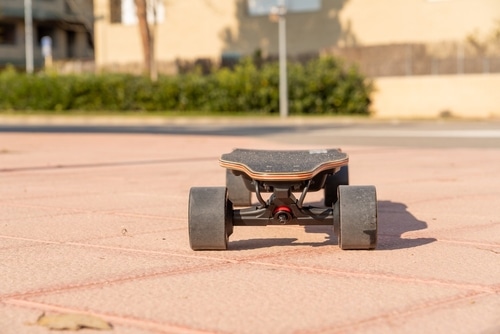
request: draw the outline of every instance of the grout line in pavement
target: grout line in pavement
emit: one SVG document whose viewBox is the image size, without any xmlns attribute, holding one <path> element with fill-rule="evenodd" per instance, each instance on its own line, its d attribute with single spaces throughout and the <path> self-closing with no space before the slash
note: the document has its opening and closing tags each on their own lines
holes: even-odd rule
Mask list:
<svg viewBox="0 0 500 334">
<path fill-rule="evenodd" d="M 196 259 L 210 260 L 211 261 L 236 264 L 242 261 L 224 258 L 220 258 L 205 256 L 184 254 L 172 252 L 159 251 L 149 250 L 144 250 L 132 248 L 118 247 L 101 245 L 89 244 L 77 242 L 66 242 L 65 245 L 72 245 L 81 247 L 90 248 L 104 249 L 123 252 L 123 251 L 127 252 L 148 254 L 155 255 L 159 255 L 176 257 Z"/>
<path fill-rule="evenodd" d="M 90 213 L 97 213 L 98 211 L 83 209 L 79 209 L 63 207 L 47 205 L 43 205 L 27 204 L 15 203 L 18 201 L 22 201 L 22 199 L 17 200 L 10 200 L 0 204 L 12 207 L 22 208 L 39 209 L 49 210 L 64 211 L 59 214 L 50 214 L 53 216 L 57 216 L 73 214 Z"/>
<path fill-rule="evenodd" d="M 497 289 L 488 285 L 465 283 L 436 279 L 427 279 L 409 276 L 405 276 L 386 274 L 380 274 L 352 271 L 329 269 L 281 264 L 270 262 L 264 262 L 258 261 L 268 258 L 272 258 L 295 255 L 298 253 L 310 253 L 310 249 L 301 249 L 289 251 L 285 253 L 271 254 L 243 259 L 235 260 L 225 258 L 223 259 L 214 257 L 173 253 L 171 252 L 146 251 L 135 249 L 129 249 L 120 247 L 116 247 L 75 243 L 68 243 L 85 247 L 92 247 L 109 249 L 122 251 L 141 252 L 145 253 L 199 259 L 203 259 L 220 262 L 221 261 L 227 264 L 246 264 L 287 269 L 325 274 L 332 274 L 338 276 L 358 277 L 368 279 L 382 279 L 407 283 L 411 283 L 442 286 L 468 290 L 481 291 L 491 293 L 495 293 Z"/>
<path fill-rule="evenodd" d="M 441 242 L 460 245 L 467 246 L 472 246 L 476 248 L 484 247 L 499 248 L 500 244 L 491 242 L 483 242 L 461 239 L 455 239 L 439 238 L 439 233 L 426 233 L 419 231 L 409 231 L 411 232 L 406 232 L 401 235 L 400 234 L 382 233 L 378 233 L 378 237 L 395 238 L 408 241 L 417 240 L 424 238 L 433 238 L 434 242 Z M 483 249 L 487 250 L 493 251 L 489 249 Z"/>
<path fill-rule="evenodd" d="M 467 240 L 458 240 L 446 239 L 442 239 L 438 238 L 437 241 L 446 243 L 463 245 L 472 246 L 478 249 L 495 252 L 495 253 L 500 254 L 500 249 L 499 251 L 495 251 L 491 249 L 481 248 L 482 247 L 500 248 L 500 244 L 492 243 L 479 242 Z"/>
<path fill-rule="evenodd" d="M 466 290 L 489 293 L 497 293 L 495 286 L 478 284 L 454 282 L 454 281 L 435 279 L 428 279 L 415 277 L 377 273 L 371 273 L 356 271 L 339 270 L 302 266 L 298 266 L 286 264 L 267 263 L 265 262 L 250 261 L 246 263 L 262 266 L 273 267 L 311 273 L 330 274 L 337 276 L 355 277 L 363 279 L 381 279 L 405 283 L 410 283 L 442 286 Z"/>
<path fill-rule="evenodd" d="M 16 202 L 22 200 L 10 200 L 7 202 L 0 202 L 0 205 L 3 205 L 16 208 L 24 208 L 39 209 L 61 211 L 61 213 L 52 213 L 36 216 L 36 218 L 43 217 L 55 217 L 67 215 L 78 214 L 94 214 L 109 215 L 125 217 L 147 218 L 154 219 L 159 219 L 182 220 L 187 221 L 187 218 L 183 217 L 164 216 L 156 215 L 145 214 L 130 212 L 115 210 L 104 210 L 82 209 L 71 208 L 47 205 L 21 204 Z M 33 199 L 39 199 L 38 197 Z"/>
<path fill-rule="evenodd" d="M 342 333 L 348 330 L 350 331 L 362 329 L 370 325 L 377 323 L 390 322 L 396 319 L 403 319 L 421 313 L 429 313 L 446 306 L 464 302 L 471 299 L 475 299 L 491 295 L 485 292 L 469 291 L 468 292 L 448 297 L 426 301 L 401 309 L 394 309 L 390 311 L 381 313 L 370 317 L 319 329 L 313 330 L 300 331 L 300 333 Z M 100 317 L 109 321 L 116 326 L 117 324 L 137 327 L 145 329 L 158 331 L 160 333 L 169 333 L 173 331 L 181 333 L 211 333 L 211 331 L 205 331 L 152 320 L 146 320 L 135 317 L 98 312 L 99 313 L 49 304 L 14 298 L 10 298 L 2 301 L 3 303 L 25 308 L 62 313 L 80 313 L 92 315 Z"/>
<path fill-rule="evenodd" d="M 427 314 L 443 307 L 463 302 L 474 298 L 479 298 L 491 295 L 484 292 L 470 291 L 464 294 L 461 294 L 430 301 L 426 301 L 403 309 L 396 309 L 363 319 L 359 319 L 354 321 L 314 331 L 308 331 L 302 332 L 303 334 L 336 333 L 340 333 L 351 332 L 362 329 L 370 325 L 377 323 L 390 323 L 395 319 L 402 318 L 404 319 L 415 315 L 419 313 Z"/>
<path fill-rule="evenodd" d="M 117 284 L 159 277 L 175 276 L 190 273 L 202 272 L 208 270 L 220 267 L 225 267 L 233 263 L 221 260 L 221 263 L 214 265 L 213 263 L 200 266 L 196 266 L 180 269 L 174 269 L 163 271 L 159 268 L 160 271 L 142 274 L 124 276 L 120 276 L 112 279 L 82 283 L 61 285 L 43 288 L 31 291 L 17 292 L 9 293 L 5 295 L 0 295 L 0 300 L 20 299 L 24 299 L 51 294 L 58 294 L 85 289 L 100 288 Z"/>
<path fill-rule="evenodd" d="M 183 217 L 163 216 L 157 215 L 143 214 L 130 212 L 110 211 L 101 211 L 103 212 L 98 212 L 107 215 L 111 215 L 123 217 L 142 218 L 147 218 L 154 219 L 163 220 L 167 219 L 172 220 L 187 221 L 187 217 Z"/>
<path fill-rule="evenodd" d="M 425 312 L 455 303 L 462 302 L 467 299 L 496 294 L 500 293 L 500 286 L 488 286 L 476 284 L 470 284 L 431 279 L 424 279 L 384 274 L 374 274 L 359 272 L 317 268 L 269 263 L 252 260 L 230 260 L 205 257 L 205 259 L 221 261 L 219 265 L 208 264 L 203 266 L 165 272 L 160 272 L 143 275 L 122 277 L 104 282 L 97 282 L 47 289 L 4 296 L 1 301 L 6 303 L 29 306 L 46 309 L 52 306 L 23 299 L 47 294 L 62 293 L 89 288 L 102 287 L 108 285 L 153 278 L 210 271 L 217 267 L 221 269 L 238 263 L 243 264 L 271 267 L 320 274 L 331 274 L 338 276 L 356 277 L 363 279 L 382 279 L 400 282 L 442 286 L 456 288 L 463 290 L 459 295 L 442 299 L 424 302 L 402 310 L 394 310 L 371 317 L 329 328 L 324 328 L 320 330 L 306 331 L 308 333 L 333 332 L 341 332 L 355 328 L 363 328 L 371 324 L 389 321 L 396 318 L 406 318 L 420 312 Z M 169 324 L 160 323 L 149 321 L 105 314 L 105 318 L 124 324 L 151 329 L 168 331 L 172 329 Z M 178 254 L 169 254 L 176 256 L 185 257 L 202 258 L 198 256 L 190 256 Z M 165 255 L 165 252 L 144 251 L 142 252 Z M 99 248 L 107 248 L 117 250 L 125 250 L 118 247 L 105 247 L 99 246 Z M 88 247 L 88 245 L 76 243 L 69 243 L 75 245 Z M 176 329 L 184 330 L 183 326 Z M 62 312 L 67 308 L 61 308 Z M 138 251 L 133 249 L 129 251 Z M 282 256 L 282 254 L 273 256 Z"/>
<path fill-rule="evenodd" d="M 8 239 L 12 240 L 25 241 L 37 243 L 48 244 L 58 244 L 56 245 L 64 244 L 63 242 L 46 240 L 39 239 L 35 239 L 22 237 L 10 236 L 4 235 L 0 235 L 0 239 Z"/>
<path fill-rule="evenodd" d="M 25 241 L 43 244 L 57 245 L 70 246 L 76 246 L 85 248 L 89 248 L 109 250 L 124 252 L 140 253 L 145 254 L 168 256 L 177 257 L 208 260 L 217 262 L 234 263 L 241 263 L 242 261 L 238 260 L 226 259 L 214 257 L 197 255 L 193 255 L 171 252 L 148 250 L 133 248 L 118 247 L 101 245 L 92 244 L 80 242 L 57 241 L 53 241 L 38 239 L 27 238 L 11 236 L 0 235 L 0 239 L 7 239 Z"/>
<path fill-rule="evenodd" d="M 196 259 L 202 259 L 211 261 L 220 262 L 219 265 L 236 264 L 246 264 L 287 269 L 296 271 L 317 273 L 324 274 L 330 274 L 338 276 L 356 277 L 366 279 L 381 279 L 406 283 L 410 283 L 430 285 L 435 285 L 491 293 L 495 293 L 498 289 L 493 286 L 479 284 L 463 283 L 453 281 L 436 279 L 428 279 L 409 276 L 405 276 L 377 273 L 371 273 L 355 271 L 338 270 L 286 264 L 281 264 L 270 262 L 261 262 L 267 258 L 274 258 L 295 255 L 298 253 L 310 253 L 310 249 L 300 249 L 289 251 L 285 253 L 263 255 L 236 260 L 232 259 L 207 256 L 183 254 L 172 252 L 145 250 L 129 248 L 88 244 L 77 242 L 52 242 L 39 240 L 38 242 L 49 244 L 69 245 L 87 248 L 107 249 L 108 250 L 166 256 Z M 105 284 L 161 276 L 177 275 L 179 271 L 175 270 L 174 271 L 160 272 L 149 275 L 136 277 L 120 278 L 106 282 Z M 203 271 L 205 267 L 212 268 L 213 265 L 197 266 L 194 271 L 192 267 L 185 270 L 188 272 L 196 272 Z M 28 241 L 38 241 L 30 238 L 11 238 Z M 101 283 L 90 283 L 91 286 Z"/>
<path fill-rule="evenodd" d="M 152 330 L 158 333 L 168 333 L 205 334 L 213 332 L 195 329 L 163 322 L 159 322 L 151 320 L 146 320 L 130 316 L 122 316 L 114 314 L 98 312 L 90 312 L 86 310 L 71 308 L 44 303 L 15 299 L 11 299 L 3 301 L 5 304 L 16 305 L 14 306 L 25 308 L 51 312 L 60 313 L 73 313 L 90 315 L 98 317 L 109 321 L 114 327 L 118 324 L 126 326 L 131 326 L 148 330 Z"/>
<path fill-rule="evenodd" d="M 169 159 L 154 160 L 136 161 L 107 162 L 97 163 L 64 164 L 62 164 L 43 166 L 18 167 L 0 168 L 0 173 L 9 173 L 20 172 L 39 171 L 73 169 L 99 168 L 110 167 L 136 166 L 139 165 L 165 164 L 174 163 L 185 163 L 205 161 L 217 161 L 218 157 L 193 157 L 189 158 Z"/>
<path fill-rule="evenodd" d="M 463 231 L 479 229 L 482 230 L 486 228 L 495 227 L 499 225 L 500 221 L 490 221 L 490 222 L 482 224 L 470 225 L 455 227 L 445 228 L 437 230 L 437 232 L 441 232 L 454 231 L 454 232 L 459 231 Z"/>
</svg>

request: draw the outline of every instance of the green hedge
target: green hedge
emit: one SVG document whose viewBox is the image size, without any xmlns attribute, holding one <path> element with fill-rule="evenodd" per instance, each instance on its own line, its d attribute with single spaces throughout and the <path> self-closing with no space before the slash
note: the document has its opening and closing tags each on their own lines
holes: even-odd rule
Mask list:
<svg viewBox="0 0 500 334">
<path fill-rule="evenodd" d="M 205 76 L 196 71 L 178 76 L 161 76 L 157 82 L 153 82 L 146 77 L 121 74 L 100 74 L 62 75 L 46 73 L 27 75 L 8 68 L 0 73 L 0 110 L 81 111 L 187 111 L 279 113 L 279 73 L 278 64 L 274 63 L 265 64 L 259 68 L 249 59 L 245 59 L 233 69 L 221 68 Z M 368 114 L 372 89 L 372 85 L 353 67 L 346 69 L 338 59 L 330 57 L 323 57 L 304 64 L 288 63 L 289 104 L 290 114 Z"/>
</svg>

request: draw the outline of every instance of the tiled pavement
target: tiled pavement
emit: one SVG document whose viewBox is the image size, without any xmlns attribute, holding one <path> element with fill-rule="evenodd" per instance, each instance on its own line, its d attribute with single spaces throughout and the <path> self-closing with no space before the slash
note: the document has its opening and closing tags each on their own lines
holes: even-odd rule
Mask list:
<svg viewBox="0 0 500 334">
<path fill-rule="evenodd" d="M 374 184 L 377 188 L 379 203 L 379 247 L 373 251 L 342 251 L 338 247 L 330 226 L 308 227 L 287 226 L 235 227 L 228 251 L 194 252 L 190 250 L 187 235 L 187 211 L 188 193 L 191 186 L 224 186 L 224 170 L 216 163 L 219 156 L 235 147 L 264 148 L 304 148 L 258 137 L 159 134 L 19 133 L 0 133 L 0 333 L 47 333 L 48 329 L 34 323 L 41 314 L 87 313 L 110 322 L 117 333 L 500 333 L 500 149 L 416 148 L 353 145 L 343 148 L 350 156 L 351 184 Z M 305 201 L 319 201 L 322 193 L 310 193 Z M 97 332 L 86 328 L 83 333 Z"/>
</svg>

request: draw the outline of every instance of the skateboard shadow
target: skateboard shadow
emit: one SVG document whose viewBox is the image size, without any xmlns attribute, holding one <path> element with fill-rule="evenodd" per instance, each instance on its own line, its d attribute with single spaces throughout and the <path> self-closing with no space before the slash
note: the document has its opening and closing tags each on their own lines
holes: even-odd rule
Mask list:
<svg viewBox="0 0 500 334">
<path fill-rule="evenodd" d="M 438 240 L 434 238 L 403 238 L 402 235 L 408 232 L 423 230 L 428 226 L 426 222 L 418 219 L 411 213 L 407 209 L 406 204 L 390 201 L 378 201 L 378 243 L 375 251 L 403 249 L 422 246 Z M 249 239 L 230 242 L 229 250 L 247 250 L 271 247 L 288 246 L 305 246 L 318 247 L 328 245 L 338 245 L 338 240 L 333 231 L 333 226 L 329 225 L 323 225 L 321 226 L 305 226 L 305 233 L 320 233 L 326 236 L 323 242 L 300 242 L 298 238 L 287 238 Z"/>
<path fill-rule="evenodd" d="M 319 243 L 313 244 L 297 243 L 295 242 L 299 239 L 295 238 L 258 238 L 254 239 L 246 239 L 242 240 L 230 241 L 228 251 L 234 251 L 249 250 L 273 247 L 288 246 L 302 246 L 306 245 L 317 246 L 320 244 Z"/>
<path fill-rule="evenodd" d="M 377 250 L 390 250 L 411 248 L 425 245 L 438 240 L 434 238 L 406 238 L 402 235 L 408 232 L 424 230 L 428 227 L 428 224 L 424 221 L 417 219 L 412 213 L 407 210 L 407 206 L 403 203 L 388 201 L 379 201 L 378 204 L 378 235 L 379 233 Z"/>
</svg>

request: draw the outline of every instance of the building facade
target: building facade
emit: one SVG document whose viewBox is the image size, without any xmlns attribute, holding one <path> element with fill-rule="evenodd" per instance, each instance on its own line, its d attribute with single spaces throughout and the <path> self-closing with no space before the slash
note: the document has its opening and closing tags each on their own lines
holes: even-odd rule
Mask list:
<svg viewBox="0 0 500 334">
<path fill-rule="evenodd" d="M 434 44 L 462 42 L 471 34 L 482 36 L 494 29 L 500 17 L 500 1 L 495 0 L 286 0 L 289 10 L 286 16 L 287 52 L 289 57 L 316 54 L 332 48 L 366 48 L 383 45 L 420 44 L 430 43 Z M 150 24 L 154 27 L 156 38 L 155 56 L 159 63 L 171 63 L 177 59 L 192 60 L 205 58 L 215 60 L 251 55 L 257 52 L 264 56 L 276 56 L 278 52 L 278 25 L 269 18 L 269 7 L 277 0 L 147 0 L 156 10 L 155 20 L 150 15 Z M 96 64 L 100 67 L 140 64 L 143 58 L 139 31 L 134 14 L 134 0 L 94 0 Z"/>
<path fill-rule="evenodd" d="M 32 0 L 34 56 L 35 67 L 43 67 L 44 59 L 42 52 L 42 38 L 50 37 L 53 60 L 66 60 L 93 59 L 94 55 L 93 38 L 93 0 Z M 24 2 L 19 0 L 0 0 L 0 67 L 10 64 L 19 67 L 24 67 L 26 62 Z"/>
</svg>

